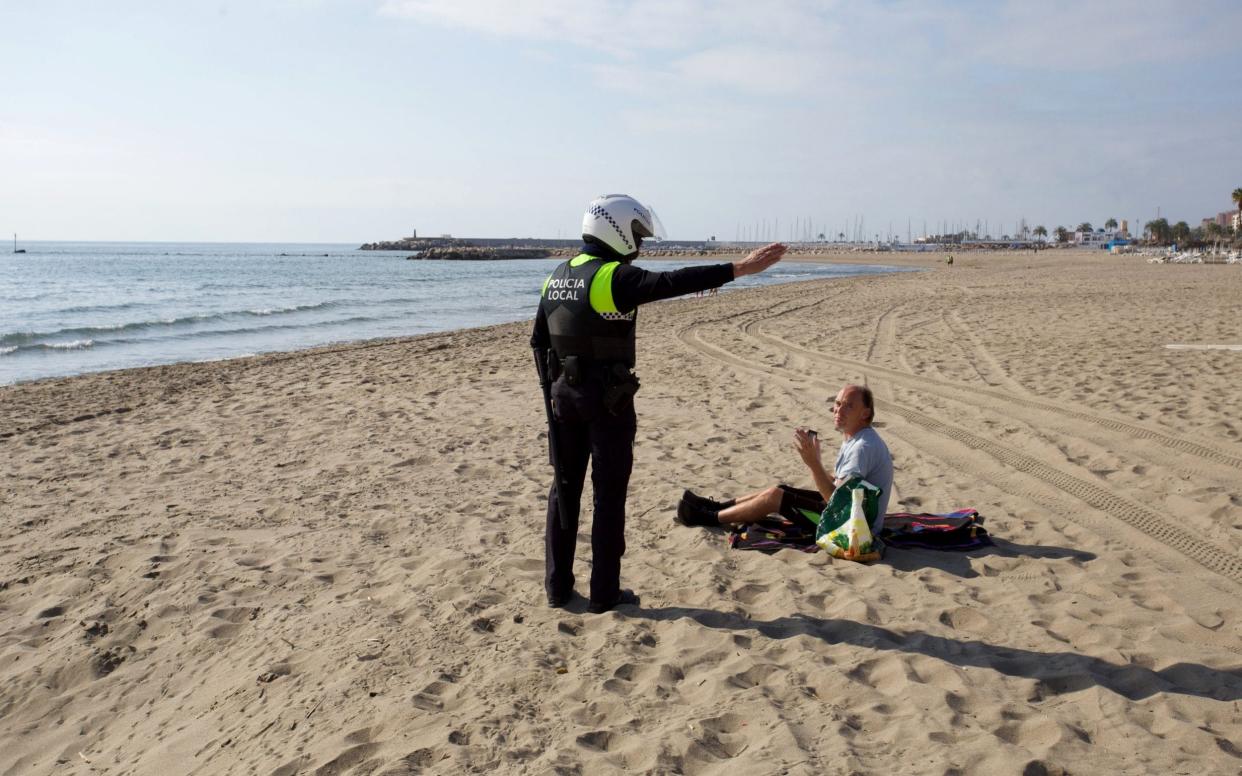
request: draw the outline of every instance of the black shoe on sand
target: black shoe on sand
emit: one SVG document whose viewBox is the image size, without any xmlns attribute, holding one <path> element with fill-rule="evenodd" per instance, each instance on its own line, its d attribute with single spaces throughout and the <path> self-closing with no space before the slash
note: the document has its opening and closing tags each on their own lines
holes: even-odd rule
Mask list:
<svg viewBox="0 0 1242 776">
<path fill-rule="evenodd" d="M 733 505 L 733 501 L 727 502 L 719 502 L 709 498 L 701 496 L 686 488 L 683 494 L 683 500 L 700 507 L 713 511 L 719 511 Z"/>
<path fill-rule="evenodd" d="M 627 589 L 621 589 L 610 603 L 591 601 L 588 606 L 588 611 L 593 614 L 599 614 L 609 611 L 617 606 L 624 605 L 638 605 L 640 602 L 640 597 L 631 590 Z"/>
<path fill-rule="evenodd" d="M 683 499 L 678 506 L 675 521 L 686 526 L 719 527 L 718 512 L 707 507 L 701 506 L 690 501 Z"/>
<path fill-rule="evenodd" d="M 575 597 L 575 592 L 572 588 L 569 592 L 563 595 L 555 595 L 551 593 L 547 593 L 547 602 L 549 607 L 554 608 L 563 608 Z"/>
</svg>

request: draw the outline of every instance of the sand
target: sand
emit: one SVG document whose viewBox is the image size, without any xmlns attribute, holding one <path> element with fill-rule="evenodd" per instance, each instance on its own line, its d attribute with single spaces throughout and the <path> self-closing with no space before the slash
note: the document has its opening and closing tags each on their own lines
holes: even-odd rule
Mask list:
<svg viewBox="0 0 1242 776">
<path fill-rule="evenodd" d="M 97 374 L 0 388 L 0 774 L 297 774 L 526 773 L 845 774 L 1242 773 L 1242 379 L 1242 352 L 1167 348 L 1168 344 L 1241 344 L 1239 267 L 1148 265 L 1139 257 L 1051 253 L 910 258 L 927 272 L 790 285 L 649 305 L 640 316 L 639 426 L 622 581 L 642 594 L 643 605 L 591 616 L 580 599 L 565 612 L 545 607 L 541 582 L 544 494 L 551 478 L 526 323 L 222 362 Z M 866 380 L 877 392 L 878 424 L 897 464 L 892 508 L 935 511 L 977 507 L 997 546 L 968 554 L 894 550 L 873 566 L 786 551 L 774 555 L 729 551 L 720 532 L 674 525 L 672 512 L 684 486 L 718 496 L 807 477 L 789 443 L 792 426 L 813 425 L 834 445 L 827 401 L 843 382 Z M 589 535 L 583 529 L 578 589 L 588 578 Z"/>
</svg>

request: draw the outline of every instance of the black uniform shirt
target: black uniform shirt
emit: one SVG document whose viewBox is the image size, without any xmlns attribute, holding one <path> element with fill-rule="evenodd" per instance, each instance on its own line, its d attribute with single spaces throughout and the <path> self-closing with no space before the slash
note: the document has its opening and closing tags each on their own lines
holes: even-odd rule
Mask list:
<svg viewBox="0 0 1242 776">
<path fill-rule="evenodd" d="M 623 262 L 614 272 L 612 279 L 613 300 L 619 312 L 626 313 L 646 303 L 716 288 L 734 279 L 732 262 L 705 266 L 689 267 L 668 271 L 649 271 Z M 544 350 L 550 348 L 550 340 L 545 313 L 540 304 L 535 321 L 531 342 L 533 348 Z M 586 244 L 581 252 L 602 258 L 606 261 L 617 260 L 616 256 L 606 255 L 604 250 L 594 245 Z"/>
</svg>

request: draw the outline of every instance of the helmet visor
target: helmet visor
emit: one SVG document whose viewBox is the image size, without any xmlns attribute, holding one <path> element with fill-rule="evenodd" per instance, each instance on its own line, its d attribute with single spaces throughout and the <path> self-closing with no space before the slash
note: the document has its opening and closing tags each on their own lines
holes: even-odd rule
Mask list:
<svg viewBox="0 0 1242 776">
<path fill-rule="evenodd" d="M 667 239 L 667 234 L 659 217 L 654 209 L 648 207 L 647 211 L 650 217 L 653 233 L 644 238 L 657 242 Z"/>
</svg>

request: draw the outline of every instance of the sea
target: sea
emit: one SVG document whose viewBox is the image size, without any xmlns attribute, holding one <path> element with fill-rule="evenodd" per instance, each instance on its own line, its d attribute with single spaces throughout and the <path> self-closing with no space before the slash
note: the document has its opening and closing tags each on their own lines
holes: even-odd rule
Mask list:
<svg viewBox="0 0 1242 776">
<path fill-rule="evenodd" d="M 560 259 L 486 261 L 409 261 L 410 252 L 361 251 L 353 244 L 30 242 L 21 245 L 26 254 L 0 254 L 0 385 L 100 371 L 183 362 L 202 362 L 276 351 L 291 351 L 334 343 L 405 336 L 531 319 L 544 280 Z M 722 291 L 770 284 L 901 271 L 907 268 L 786 262 L 723 287 Z M 639 265 L 661 271 L 713 261 L 640 261 Z"/>
</svg>

